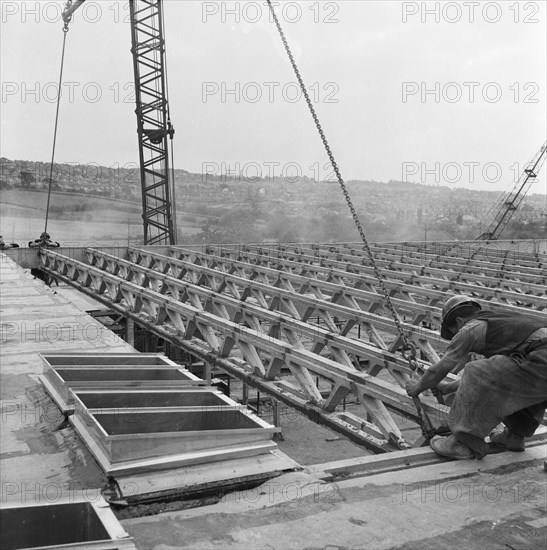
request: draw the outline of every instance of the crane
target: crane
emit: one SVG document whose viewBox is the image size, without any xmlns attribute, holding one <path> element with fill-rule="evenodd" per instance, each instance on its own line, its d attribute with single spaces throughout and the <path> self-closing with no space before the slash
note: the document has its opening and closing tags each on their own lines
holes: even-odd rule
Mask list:
<svg viewBox="0 0 547 550">
<path fill-rule="evenodd" d="M 162 0 L 129 0 L 131 35 L 135 90 L 140 173 L 145 244 L 176 244 L 176 213 L 174 183 L 174 173 L 172 167 L 174 129 L 170 120 L 167 85 L 167 69 L 165 51 L 163 4 Z M 68 1 L 62 14 L 66 30 L 73 14 L 86 0 Z M 171 144 L 171 155 L 168 146 L 169 140 Z"/>
<path fill-rule="evenodd" d="M 547 142 L 545 142 L 531 161 L 527 164 L 515 185 L 508 191 L 502 195 L 486 215 L 484 221 L 479 223 L 472 231 L 467 240 L 497 240 L 507 225 L 528 191 L 531 185 L 536 178 L 546 158 L 547 152 Z"/>
</svg>

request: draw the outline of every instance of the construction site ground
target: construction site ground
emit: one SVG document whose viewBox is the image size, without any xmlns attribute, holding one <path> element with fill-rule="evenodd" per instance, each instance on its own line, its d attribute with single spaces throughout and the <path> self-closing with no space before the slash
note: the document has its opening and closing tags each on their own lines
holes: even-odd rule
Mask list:
<svg viewBox="0 0 547 550">
<path fill-rule="evenodd" d="M 278 442 L 280 450 L 298 462 L 303 468 L 277 476 L 264 484 L 241 491 L 222 494 L 189 506 L 159 505 L 145 513 L 132 513 L 126 509 L 116 510 L 122 524 L 139 549 L 220 548 L 336 548 L 340 549 L 391 548 L 518 549 L 545 548 L 547 541 L 545 443 L 536 442 L 521 453 L 491 454 L 481 461 L 447 461 L 426 448 L 391 453 L 392 465 L 371 470 L 361 466 L 373 454 L 342 436 L 316 424 L 290 409 L 282 408 L 281 419 L 284 440 Z M 49 503 L 83 497 L 92 501 L 105 485 L 106 477 L 71 427 L 60 427 L 63 417 L 36 380 L 42 369 L 38 352 L 128 352 L 134 349 L 86 313 L 83 300 L 77 306 L 59 290 L 49 288 L 3 255 L 0 262 L 2 343 L 0 356 L 2 421 L 0 425 L 2 503 Z M 267 420 L 267 407 L 261 412 Z"/>
</svg>

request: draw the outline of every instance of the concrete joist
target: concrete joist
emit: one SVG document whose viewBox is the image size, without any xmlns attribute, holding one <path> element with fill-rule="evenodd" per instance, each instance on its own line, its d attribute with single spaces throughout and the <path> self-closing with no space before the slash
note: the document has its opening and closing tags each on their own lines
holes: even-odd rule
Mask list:
<svg viewBox="0 0 547 550">
<path fill-rule="evenodd" d="M 43 253 L 44 269 L 58 276 L 64 272 L 67 262 L 75 267 L 80 276 L 72 283 L 99 299 L 109 300 L 104 291 L 105 285 L 88 283 L 99 278 L 117 287 L 116 295 L 132 295 L 116 304 L 109 302 L 113 307 L 137 316 L 139 322 L 147 325 L 152 330 L 161 331 L 163 337 L 169 338 L 176 325 L 185 330 L 175 338 L 193 354 L 199 355 L 195 345 L 197 340 L 205 344 L 207 352 L 206 360 L 211 362 L 211 355 L 219 355 L 220 351 L 231 354 L 223 358 L 232 365 L 231 372 L 238 374 L 244 372 L 243 378 L 255 385 L 249 375 L 264 379 L 272 378 L 262 369 L 266 364 L 275 365 L 275 359 L 293 372 L 295 382 L 294 393 L 289 400 L 312 405 L 314 414 L 319 412 L 325 422 L 335 424 L 343 431 L 348 431 L 355 437 L 356 431 L 361 432 L 358 437 L 377 450 L 409 446 L 384 406 L 385 405 L 406 413 L 413 419 L 417 418 L 412 402 L 401 387 L 386 382 L 362 372 L 355 365 L 345 365 L 308 350 L 303 346 L 278 339 L 264 333 L 216 316 L 203 309 L 198 309 L 187 302 L 176 301 L 166 295 L 142 287 L 95 267 L 75 261 L 51 251 Z M 332 410 L 336 396 L 342 395 L 339 387 L 343 387 L 357 395 L 367 395 L 367 399 L 362 398 L 361 403 L 366 413 L 374 419 L 375 437 L 348 424 L 344 418 L 337 418 L 335 413 L 329 413 L 324 406 Z M 154 279 L 154 273 L 137 273 L 144 268 L 134 269 L 124 264 L 128 276 L 134 281 L 148 282 Z M 431 401 L 424 405 L 435 418 L 443 418 L 446 414 L 446 408 Z M 323 399 L 318 386 L 317 377 L 329 383 L 331 396 Z M 197 334 L 193 326 L 210 328 L 216 340 L 205 337 L 202 329 Z M 165 315 L 151 315 L 152 308 L 144 306 L 149 302 L 154 303 Z M 331 306 L 339 309 L 343 307 L 346 314 L 357 315 L 345 306 Z M 275 388 L 286 395 L 287 389 L 284 383 Z M 177 317 L 179 321 L 173 325 L 164 322 Z M 267 383 L 260 386 L 266 391 L 270 389 Z M 388 322 L 385 318 L 379 317 L 379 321 Z M 88 250 L 88 254 L 93 255 L 94 250 Z M 231 346 L 225 346 L 227 338 Z M 366 426 L 364 418 L 360 423 Z M 169 277 L 158 273 L 159 277 Z M 284 381 L 276 380 L 275 384 Z M 385 359 L 384 351 L 381 356 Z"/>
<path fill-rule="evenodd" d="M 395 324 L 391 318 L 368 311 L 360 306 L 356 309 L 357 299 L 349 304 L 344 297 L 354 298 L 352 292 L 359 295 L 359 290 L 345 289 L 343 295 L 336 291 L 332 296 L 326 293 L 321 281 L 300 277 L 300 285 L 296 291 L 285 290 L 280 283 L 285 276 L 281 269 L 271 270 L 274 275 L 267 283 L 256 281 L 256 274 L 260 269 L 255 269 L 255 265 L 247 265 L 248 271 L 239 271 L 237 275 L 233 274 L 232 265 L 227 265 L 225 270 L 221 269 L 222 259 L 211 258 L 214 267 L 206 267 L 206 258 L 199 257 L 200 261 L 196 263 L 189 258 L 185 260 L 166 257 L 155 252 L 142 249 L 130 248 L 129 253 L 133 270 L 139 270 L 134 266 L 155 265 L 150 261 L 157 261 L 170 267 L 167 271 L 173 278 L 186 280 L 188 274 L 200 275 L 200 284 L 218 295 L 227 294 L 243 302 L 247 301 L 258 305 L 264 309 L 278 311 L 298 320 L 311 324 L 310 319 L 320 317 L 320 325 L 326 326 L 331 332 L 344 335 L 348 333 L 354 326 L 369 322 L 378 329 L 395 337 L 396 331 Z M 435 341 L 438 345 L 445 346 L 437 332 L 415 324 L 403 321 L 403 325 L 418 348 L 423 341 Z M 88 253 L 91 257 L 91 262 L 98 262 L 102 254 L 89 248 Z M 371 301 L 381 301 L 381 296 L 374 292 L 373 296 L 367 296 L 369 306 Z M 424 308 L 413 305 L 415 313 L 420 309 L 423 315 Z M 333 285 L 332 291 L 339 290 L 339 286 Z M 364 297 L 360 295 L 360 302 L 366 303 Z M 102 269 L 105 264 L 97 263 Z"/>
<path fill-rule="evenodd" d="M 465 274 L 483 275 L 499 279 L 507 279 L 511 281 L 538 284 L 547 277 L 547 269 L 538 263 L 536 267 L 530 267 L 522 264 L 528 263 L 525 259 L 515 265 L 502 261 L 497 262 L 477 259 L 476 257 L 472 260 L 468 257 L 445 256 L 426 252 L 421 252 L 411 249 L 406 251 L 388 247 L 373 247 L 375 258 L 381 261 L 398 261 L 408 265 L 439 269 L 444 271 Z M 350 254 L 355 250 L 349 246 Z"/>
<path fill-rule="evenodd" d="M 87 248 L 82 252 L 87 264 L 54 251 L 44 251 L 41 257 L 44 271 L 70 283 L 143 326 L 206 362 L 226 371 L 378 451 L 408 447 L 396 420 L 400 414 L 417 422 L 417 411 L 403 388 L 412 370 L 398 352 L 401 343 L 394 321 L 390 317 L 362 251 L 357 245 L 291 245 L 269 249 L 266 254 L 260 246 L 224 246 L 204 252 L 180 247 L 130 247 L 116 252 Z M 475 272 L 460 283 L 462 270 L 443 270 L 435 266 L 418 269 L 417 260 L 397 259 L 398 249 L 375 247 L 375 253 L 383 267 L 387 285 L 399 315 L 404 315 L 403 328 L 420 353 L 422 370 L 437 361 L 445 345 L 436 331 L 426 328 L 440 323 L 440 308 L 449 292 L 468 292 L 492 309 L 523 312 L 542 317 L 546 301 L 535 283 L 526 280 L 537 267 L 529 267 L 521 282 L 512 270 L 510 286 L 491 289 L 486 272 Z M 448 409 L 430 397 L 424 397 L 424 409 L 437 425 L 444 423 Z M 361 406 L 362 415 L 338 409 L 347 396 L 352 394 Z M 504 254 L 502 259 L 484 260 L 476 269 L 502 269 L 508 257 Z M 512 284 L 528 285 L 527 294 Z"/>
<path fill-rule="evenodd" d="M 399 291 L 425 296 L 431 296 L 438 292 L 443 302 L 448 294 L 468 294 L 490 303 L 495 308 L 497 303 L 505 306 L 528 307 L 533 315 L 537 314 L 533 311 L 547 309 L 547 299 L 544 287 L 541 283 L 542 277 L 537 276 L 535 285 L 519 281 L 503 281 L 499 278 L 486 277 L 479 275 L 467 275 L 462 278 L 461 273 L 452 274 L 447 270 L 437 274 L 433 273 L 427 274 L 425 267 L 400 262 L 396 270 L 392 261 L 385 267 L 380 269 L 388 289 L 394 292 L 394 299 Z M 377 286 L 373 269 L 368 258 L 364 256 L 362 250 L 344 256 L 335 250 L 307 248 L 295 244 L 293 249 L 264 249 L 260 247 L 228 247 L 223 245 L 218 255 L 208 255 L 179 247 L 174 247 L 169 250 L 174 257 L 189 261 L 198 256 L 202 258 L 209 256 L 211 262 L 222 263 L 222 258 L 239 261 L 247 265 L 247 269 L 253 268 L 268 267 L 274 270 L 321 279 L 330 276 L 332 271 L 344 281 L 349 280 L 361 288 L 377 293 Z"/>
<path fill-rule="evenodd" d="M 317 299 L 338 301 L 351 307 L 360 304 L 370 313 L 388 313 L 384 306 L 383 297 L 377 290 L 375 278 L 369 275 L 358 274 L 348 270 L 328 268 L 277 258 L 262 258 L 248 262 L 227 258 L 223 257 L 209 256 L 209 264 L 211 268 L 246 278 L 256 278 L 258 274 L 269 276 L 281 287 L 283 283 L 289 282 L 298 288 L 300 294 L 312 293 Z M 429 285 L 417 285 L 403 283 L 387 278 L 385 282 L 396 308 L 400 315 L 411 318 L 413 324 L 440 324 L 440 306 L 446 300 L 447 289 L 433 288 Z M 475 288 L 470 294 L 480 303 L 489 309 L 522 312 L 522 305 L 514 305 L 507 303 L 512 296 L 500 295 L 501 299 L 496 298 L 497 291 L 487 292 L 488 299 L 481 297 L 484 293 L 482 288 Z M 194 251 L 186 251 L 178 248 L 171 254 L 191 262 L 199 254 L 201 265 L 208 264 L 201 254 Z M 539 311 L 547 307 L 547 300 L 537 298 L 537 309 L 525 308 L 528 314 L 537 317 L 544 315 Z"/>
<path fill-rule="evenodd" d="M 424 258 L 423 254 L 416 258 L 404 253 L 395 253 L 375 247 L 372 252 L 378 266 L 390 271 L 407 272 L 414 270 L 418 272 L 420 276 L 453 280 L 473 285 L 479 283 L 486 286 L 495 288 L 500 287 L 509 290 L 523 289 L 527 292 L 543 295 L 544 291 L 542 281 L 545 277 L 545 270 L 537 269 L 522 273 L 520 266 L 507 266 L 503 263 L 483 262 L 467 259 L 448 258 L 438 259 Z M 354 261 L 360 257 L 368 261 L 361 248 L 347 245 L 338 247 L 333 250 L 326 248 L 313 249 L 307 248 L 300 249 L 305 252 L 305 258 L 321 256 L 325 259 L 335 259 L 339 261 Z"/>
<path fill-rule="evenodd" d="M 407 242 L 391 243 L 380 246 L 384 249 L 400 251 L 405 253 L 414 252 L 450 258 L 465 259 L 475 262 L 491 262 L 519 268 L 518 270 L 525 271 L 529 269 L 545 269 L 547 257 L 545 253 L 546 248 L 544 239 L 527 239 L 520 241 L 499 241 L 487 242 L 467 241 L 445 242 Z"/>
</svg>

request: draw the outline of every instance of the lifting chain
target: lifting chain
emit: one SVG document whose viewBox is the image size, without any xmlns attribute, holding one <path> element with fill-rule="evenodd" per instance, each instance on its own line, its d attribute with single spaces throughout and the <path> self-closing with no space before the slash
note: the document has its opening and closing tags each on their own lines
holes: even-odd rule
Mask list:
<svg viewBox="0 0 547 550">
<path fill-rule="evenodd" d="M 389 310 L 396 326 L 402 345 L 402 354 L 413 372 L 420 368 L 416 358 L 416 347 L 409 339 L 403 328 L 400 318 L 392 302 L 389 292 L 376 262 L 348 190 L 335 159 L 305 85 L 302 77 L 276 13 L 270 0 L 267 3 L 289 59 L 317 129 L 351 213 L 353 219 L 373 268 L 375 276 L 384 296 L 386 306 Z M 436 432 L 418 397 L 414 397 L 413 401 L 415 405 L 421 430 L 427 443 Z"/>
<path fill-rule="evenodd" d="M 416 360 L 416 349 L 414 345 L 408 338 L 404 330 L 399 317 L 394 307 L 390 296 L 382 275 L 377 265 L 373 254 L 347 188 L 319 120 L 307 90 L 300 72 L 272 4 L 271 0 L 267 0 L 268 5 L 293 69 L 317 129 L 337 178 L 339 184 L 349 207 L 351 214 L 373 268 L 375 276 L 384 296 L 386 306 L 389 310 L 394 321 L 401 340 L 403 344 L 402 349 L 402 353 L 405 359 L 413 371 L 418 368 L 418 364 Z"/>
</svg>

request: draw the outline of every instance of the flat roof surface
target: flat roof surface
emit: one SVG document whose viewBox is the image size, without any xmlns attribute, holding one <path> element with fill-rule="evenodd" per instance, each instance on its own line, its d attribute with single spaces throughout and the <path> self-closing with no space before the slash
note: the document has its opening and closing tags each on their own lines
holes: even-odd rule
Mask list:
<svg viewBox="0 0 547 550">
<path fill-rule="evenodd" d="M 107 307 L 78 291 L 77 289 L 62 284 L 58 287 L 54 286 L 56 293 L 76 306 L 79 310 L 87 312 L 104 312 L 109 311 Z"/>
<path fill-rule="evenodd" d="M 547 474 L 543 469 L 546 448 L 544 444 L 519 453 L 505 453 L 487 456 L 483 460 L 449 461 L 380 474 L 323 481 L 306 471 L 285 474 L 251 490 L 229 494 L 217 504 L 181 511 L 125 520 L 120 523 L 134 539 L 139 549 L 293 549 L 440 549 L 469 550 L 484 549 L 545 549 L 547 541 L 546 492 Z"/>
<path fill-rule="evenodd" d="M 53 502 L 78 496 L 89 497 L 106 484 L 106 478 L 87 449 L 71 427 L 55 431 L 64 418 L 36 378 L 44 369 L 38 353 L 72 352 L 77 353 L 108 353 L 135 352 L 134 348 L 57 293 L 4 255 L 0 253 L 0 389 L 1 417 L 0 428 L 1 492 L 2 502 Z"/>
<path fill-rule="evenodd" d="M 156 508 L 157 515 L 122 520 L 122 524 L 141 550 L 162 549 L 320 548 L 357 549 L 395 548 L 514 549 L 545 548 L 547 541 L 546 499 L 547 495 L 547 474 L 544 470 L 545 443 L 529 447 L 524 453 L 505 453 L 487 456 L 481 461 L 445 461 L 389 472 L 366 475 L 355 473 L 330 477 L 322 472 L 320 465 L 282 475 L 254 489 L 229 494 L 215 504 L 173 512 L 162 512 L 161 505 Z M 54 430 L 64 419 L 35 378 L 43 369 L 38 353 L 74 352 L 107 353 L 134 352 L 133 348 L 64 298 L 0 253 L 0 377 L 2 421 L 0 427 L 2 502 L 35 503 L 82 497 L 90 499 L 106 484 L 106 478 L 72 428 Z M 400 451 L 417 454 L 422 450 Z"/>
</svg>

